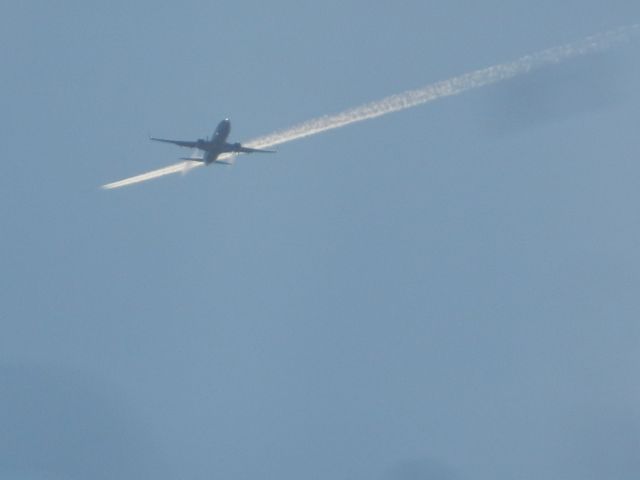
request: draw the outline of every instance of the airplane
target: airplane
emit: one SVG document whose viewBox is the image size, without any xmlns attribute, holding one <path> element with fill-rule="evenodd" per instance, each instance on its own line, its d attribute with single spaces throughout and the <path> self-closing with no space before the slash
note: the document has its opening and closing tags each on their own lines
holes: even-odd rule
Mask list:
<svg viewBox="0 0 640 480">
<path fill-rule="evenodd" d="M 169 143 L 183 147 L 194 148 L 204 152 L 203 158 L 180 158 L 183 160 L 197 161 L 209 165 L 213 163 L 230 164 L 230 162 L 217 158 L 224 153 L 276 153 L 274 150 L 268 150 L 256 149 L 242 146 L 241 143 L 228 143 L 227 141 L 231 128 L 231 124 L 230 119 L 226 118 L 219 123 L 210 139 L 199 139 L 195 141 L 186 141 L 157 138 L 151 137 L 150 139 L 154 141 Z"/>
</svg>

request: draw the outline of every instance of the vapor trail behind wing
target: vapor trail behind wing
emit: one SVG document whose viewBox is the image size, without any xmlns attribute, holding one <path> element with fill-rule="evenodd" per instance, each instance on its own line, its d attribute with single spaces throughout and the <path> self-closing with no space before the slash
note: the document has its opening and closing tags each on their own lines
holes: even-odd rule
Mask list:
<svg viewBox="0 0 640 480">
<path fill-rule="evenodd" d="M 351 124 L 413 107 L 445 97 L 457 95 L 466 91 L 497 83 L 524 74 L 541 67 L 559 63 L 568 59 L 593 53 L 604 50 L 631 37 L 640 31 L 640 23 L 597 34 L 572 43 L 555 47 L 524 56 L 512 62 L 500 64 L 427 85 L 421 88 L 400 93 L 332 115 L 319 117 L 271 134 L 257 138 L 242 144 L 251 148 L 265 148 L 281 144 Z M 185 161 L 177 164 L 119 181 L 104 185 L 105 189 L 117 188 L 185 170 Z"/>
<path fill-rule="evenodd" d="M 185 173 L 191 169 L 203 163 L 184 161 L 182 162 L 141 174 L 118 181 L 103 185 L 102 188 L 107 189 L 113 189 L 142 182 L 163 176 L 176 173 Z M 189 165 L 189 163 L 194 164 L 196 165 Z"/>
</svg>

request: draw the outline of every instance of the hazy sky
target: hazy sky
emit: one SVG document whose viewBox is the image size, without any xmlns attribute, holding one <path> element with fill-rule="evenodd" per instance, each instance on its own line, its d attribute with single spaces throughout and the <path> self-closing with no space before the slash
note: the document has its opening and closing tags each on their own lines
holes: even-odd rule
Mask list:
<svg viewBox="0 0 640 480">
<path fill-rule="evenodd" d="M 0 363 L 0 477 L 15 479 L 297 479 L 464 480 L 507 478 L 636 479 L 640 474 L 640 295 L 640 137 L 637 130 L 640 111 L 640 41 L 535 72 L 529 76 L 280 146 L 277 156 L 242 156 L 232 168 L 215 166 L 114 191 L 101 191 L 101 184 L 173 163 L 190 151 L 149 142 L 148 135 L 188 139 L 208 136 L 222 117 L 232 118 L 231 141 L 242 141 L 316 117 L 640 20 L 638 1 L 470 1 L 175 2 L 4 2 L 0 8 Z"/>
</svg>

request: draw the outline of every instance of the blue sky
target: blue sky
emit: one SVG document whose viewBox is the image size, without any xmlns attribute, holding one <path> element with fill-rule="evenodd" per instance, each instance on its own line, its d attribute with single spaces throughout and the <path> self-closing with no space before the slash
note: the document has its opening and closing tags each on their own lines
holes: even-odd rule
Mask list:
<svg viewBox="0 0 640 480">
<path fill-rule="evenodd" d="M 315 117 L 640 20 L 639 3 L 582 1 L 554 2 L 358 2 L 184 2 L 168 6 L 150 2 L 53 2 L 5 3 L 0 9 L 1 108 L 0 225 L 0 471 L 3 478 L 294 478 L 351 479 L 636 478 L 640 472 L 640 388 L 636 374 L 640 353 L 638 282 L 640 278 L 637 118 L 640 112 L 638 42 L 435 103 L 280 146 L 277 156 L 241 157 L 232 168 L 208 168 L 115 191 L 100 191 L 100 184 L 173 163 L 185 151 L 148 142 L 148 134 L 189 139 L 208 135 L 226 115 L 233 120 L 232 140 L 242 141 Z"/>
</svg>

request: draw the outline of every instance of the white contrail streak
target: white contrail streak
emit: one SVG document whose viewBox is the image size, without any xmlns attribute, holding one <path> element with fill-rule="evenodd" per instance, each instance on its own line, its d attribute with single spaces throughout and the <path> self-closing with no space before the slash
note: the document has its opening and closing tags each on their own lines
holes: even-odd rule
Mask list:
<svg viewBox="0 0 640 480">
<path fill-rule="evenodd" d="M 640 23 L 593 35 L 572 43 L 555 47 L 524 56 L 514 61 L 492 66 L 428 85 L 418 89 L 403 92 L 332 115 L 319 117 L 280 131 L 254 139 L 242 144 L 251 148 L 265 148 L 281 144 L 351 124 L 413 107 L 445 97 L 461 94 L 466 91 L 501 82 L 545 66 L 559 63 L 572 58 L 601 51 L 628 39 L 640 31 Z M 166 175 L 185 171 L 204 164 L 186 161 L 105 185 L 101 188 L 110 189 L 117 188 L 141 182 Z M 221 159 L 231 156 L 227 154 Z"/>
</svg>

